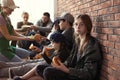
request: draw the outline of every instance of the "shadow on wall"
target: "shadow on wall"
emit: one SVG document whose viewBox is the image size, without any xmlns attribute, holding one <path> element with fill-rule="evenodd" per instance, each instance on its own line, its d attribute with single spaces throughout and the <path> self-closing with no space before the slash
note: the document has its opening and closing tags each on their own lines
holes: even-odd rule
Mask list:
<svg viewBox="0 0 120 80">
<path fill-rule="evenodd" d="M 103 28 L 107 27 L 106 26 L 105 22 L 104 24 L 103 16 L 96 16 L 98 17 L 94 17 L 93 20 L 95 23 L 93 29 L 93 33 L 96 33 L 92 35 L 94 36 L 99 40 L 101 45 L 103 55 L 102 53 L 103 60 L 102 63 L 101 75 L 101 79 L 99 80 L 104 80 L 106 78 L 107 80 L 109 76 L 106 74 L 109 74 L 105 71 L 108 70 L 108 65 L 109 67 L 108 63 L 109 64 L 107 60 L 105 59 L 106 55 L 107 57 L 108 51 L 107 47 L 104 47 L 108 44 L 107 43 L 104 39 L 105 34 L 102 33 L 104 33 L 102 29 Z"/>
</svg>

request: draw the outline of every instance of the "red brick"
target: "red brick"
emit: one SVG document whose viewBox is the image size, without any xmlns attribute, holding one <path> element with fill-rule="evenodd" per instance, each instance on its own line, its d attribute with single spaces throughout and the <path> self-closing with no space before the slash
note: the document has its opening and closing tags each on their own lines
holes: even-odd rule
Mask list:
<svg viewBox="0 0 120 80">
<path fill-rule="evenodd" d="M 114 48 L 114 42 L 107 41 L 103 41 L 103 45 L 110 48 Z"/>
<path fill-rule="evenodd" d="M 115 43 L 115 47 L 116 49 L 120 49 L 120 43 Z"/>
<path fill-rule="evenodd" d="M 109 0 L 105 2 L 100 4 L 99 7 L 99 9 L 110 7 L 112 6 L 112 4 L 111 0 Z"/>
<path fill-rule="evenodd" d="M 120 40 L 118 36 L 119 35 L 108 35 L 108 39 L 109 41 L 113 41 L 116 42 L 117 41 L 118 42 Z"/>
<path fill-rule="evenodd" d="M 108 12 L 107 8 L 103 9 L 102 9 L 98 11 L 99 14 L 97 15 L 101 15 L 109 13 Z"/>
<path fill-rule="evenodd" d="M 113 56 L 114 56 L 115 53 L 116 55 L 116 49 L 114 49 L 109 47 L 108 49 L 108 53 Z"/>
<path fill-rule="evenodd" d="M 118 14 L 115 14 L 115 20 L 120 20 L 120 13 L 116 13 Z"/>
<path fill-rule="evenodd" d="M 109 34 L 113 34 L 113 28 L 102 28 L 101 32 L 104 33 Z"/>
<path fill-rule="evenodd" d="M 104 60 L 105 59 L 109 61 L 113 61 L 113 56 L 109 54 L 105 54 L 104 56 Z"/>
<path fill-rule="evenodd" d="M 119 57 L 120 57 L 120 50 L 118 49 L 119 50 L 115 50 L 115 54 L 112 56 Z"/>
<path fill-rule="evenodd" d="M 120 21 L 108 21 L 108 27 L 120 27 Z"/>
<path fill-rule="evenodd" d="M 107 40 L 107 34 L 98 34 L 98 38 L 103 40 Z"/>
<path fill-rule="evenodd" d="M 112 0 L 114 1 L 114 5 L 120 5 L 120 0 Z"/>
<path fill-rule="evenodd" d="M 120 62 L 120 57 L 114 57 L 114 62 L 115 64 L 119 64 Z"/>
<path fill-rule="evenodd" d="M 120 35 L 120 29 L 119 28 L 115 28 L 117 29 L 114 29 L 114 34 Z"/>
<path fill-rule="evenodd" d="M 97 26 L 102 27 L 108 27 L 108 23 L 106 22 L 98 22 Z"/>
</svg>

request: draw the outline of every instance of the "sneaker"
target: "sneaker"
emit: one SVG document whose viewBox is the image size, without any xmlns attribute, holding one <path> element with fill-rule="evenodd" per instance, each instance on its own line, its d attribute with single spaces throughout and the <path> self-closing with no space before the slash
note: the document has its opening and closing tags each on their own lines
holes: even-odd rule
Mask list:
<svg viewBox="0 0 120 80">
<path fill-rule="evenodd" d="M 9 79 L 12 79 L 15 75 L 12 69 L 10 67 L 9 69 L 9 73 L 8 71 L 9 75 Z"/>
<path fill-rule="evenodd" d="M 12 79 L 14 80 L 24 80 L 22 79 L 18 76 L 17 76 Z"/>
</svg>

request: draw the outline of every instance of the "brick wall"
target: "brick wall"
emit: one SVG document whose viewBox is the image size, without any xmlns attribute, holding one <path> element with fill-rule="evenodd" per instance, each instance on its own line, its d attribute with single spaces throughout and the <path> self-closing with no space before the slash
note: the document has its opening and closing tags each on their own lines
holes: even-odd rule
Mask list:
<svg viewBox="0 0 120 80">
<path fill-rule="evenodd" d="M 86 13 L 90 15 L 93 22 L 93 26 L 94 28 L 92 34 L 92 35 L 97 37 L 101 42 L 104 52 L 104 60 L 102 72 L 101 80 L 120 80 L 120 0 L 57 0 L 57 15 L 59 16 L 62 12 L 67 11 L 67 12 L 71 12 L 74 16 L 79 14 L 82 13 Z"/>
</svg>

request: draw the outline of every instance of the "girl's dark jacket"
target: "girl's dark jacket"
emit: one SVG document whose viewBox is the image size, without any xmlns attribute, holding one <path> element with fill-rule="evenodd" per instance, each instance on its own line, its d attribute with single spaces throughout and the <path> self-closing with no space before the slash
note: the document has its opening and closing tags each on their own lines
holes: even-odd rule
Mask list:
<svg viewBox="0 0 120 80">
<path fill-rule="evenodd" d="M 58 56 L 60 58 L 61 62 L 67 61 L 66 60 L 69 56 L 70 52 L 68 48 L 66 47 L 65 47 L 61 49 L 57 52 L 53 51 L 55 52 L 51 53 L 52 54 L 49 58 L 46 54 L 42 54 L 42 56 L 47 63 L 50 64 L 51 64 L 52 60 L 53 57 Z"/>
<path fill-rule="evenodd" d="M 74 46 L 72 52 L 66 62 L 66 64 L 70 71 L 69 74 L 69 78 L 71 78 L 73 80 L 99 80 L 101 66 L 102 64 L 102 51 L 99 43 L 98 40 L 93 37 L 91 37 L 88 43 L 85 48 L 85 50 L 84 50 L 82 55 L 81 56 L 77 62 L 76 59 L 77 59 L 76 55 L 78 51 L 78 45 L 74 44 Z"/>
</svg>

